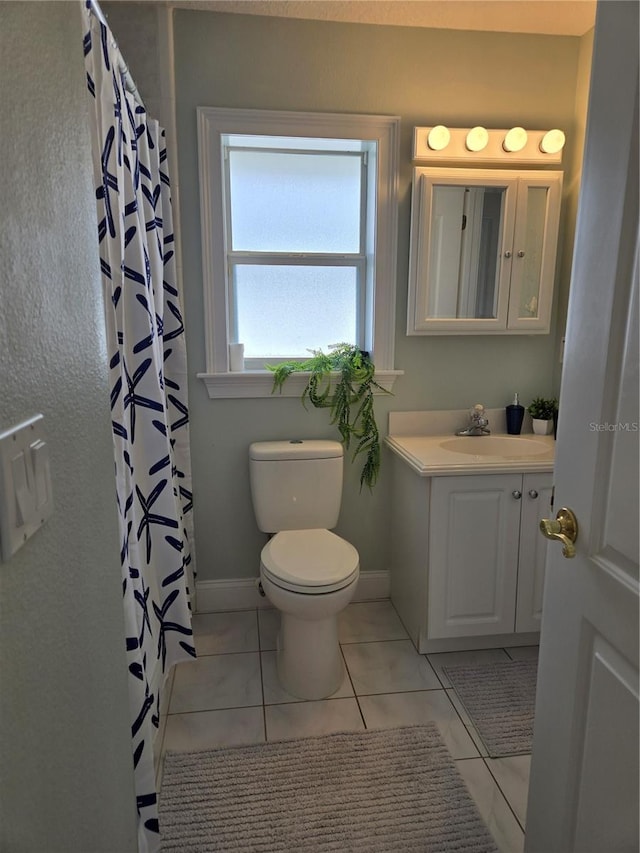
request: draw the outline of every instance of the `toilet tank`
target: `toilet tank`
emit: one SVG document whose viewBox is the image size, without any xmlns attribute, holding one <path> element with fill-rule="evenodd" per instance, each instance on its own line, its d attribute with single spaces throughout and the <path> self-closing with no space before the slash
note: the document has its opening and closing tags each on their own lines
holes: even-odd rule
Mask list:
<svg viewBox="0 0 640 853">
<path fill-rule="evenodd" d="M 252 500 L 259 530 L 272 533 L 284 530 L 330 528 L 336 527 L 341 504 L 343 473 L 343 448 L 339 442 L 327 440 L 293 440 L 283 441 L 254 442 L 250 446 L 250 476 Z"/>
</svg>

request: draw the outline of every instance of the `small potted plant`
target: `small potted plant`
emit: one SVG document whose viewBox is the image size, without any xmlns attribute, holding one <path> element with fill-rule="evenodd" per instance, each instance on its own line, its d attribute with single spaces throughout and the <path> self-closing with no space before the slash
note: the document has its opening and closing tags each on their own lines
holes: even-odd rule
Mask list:
<svg viewBox="0 0 640 853">
<path fill-rule="evenodd" d="M 371 489 L 377 480 L 381 457 L 379 436 L 373 409 L 373 397 L 374 389 L 388 393 L 375 380 L 375 367 L 367 352 L 353 345 L 341 343 L 331 346 L 329 353 L 311 350 L 311 357 L 303 361 L 293 361 L 266 367 L 274 373 L 273 392 L 281 390 L 284 383 L 292 373 L 306 372 L 310 374 L 302 395 L 303 405 L 308 399 L 315 408 L 330 408 L 331 423 L 337 426 L 344 446 L 347 450 L 353 441 L 355 447 L 353 458 L 361 454 L 365 457 L 360 479 L 361 488 L 365 484 Z"/>
<path fill-rule="evenodd" d="M 553 429 L 554 419 L 557 415 L 558 409 L 558 403 L 557 399 L 546 399 L 541 397 L 537 397 L 531 402 L 527 408 L 528 413 L 532 416 L 533 433 L 540 435 L 548 435 L 552 433 Z"/>
</svg>

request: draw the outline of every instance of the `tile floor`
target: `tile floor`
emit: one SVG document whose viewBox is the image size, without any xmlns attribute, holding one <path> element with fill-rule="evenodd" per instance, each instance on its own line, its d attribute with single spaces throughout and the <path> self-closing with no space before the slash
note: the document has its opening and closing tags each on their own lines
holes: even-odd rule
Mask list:
<svg viewBox="0 0 640 853">
<path fill-rule="evenodd" d="M 490 759 L 442 670 L 443 666 L 468 662 L 518 659 L 537 656 L 537 646 L 418 655 L 390 601 L 351 603 L 340 616 L 340 640 L 346 668 L 343 684 L 330 699 L 304 702 L 286 693 L 277 682 L 275 651 L 279 615 L 274 609 L 200 614 L 194 617 L 194 635 L 198 659 L 175 667 L 161 751 L 186 751 L 367 728 L 416 724 L 435 721 L 501 853 L 520 853 L 523 847 L 530 755 Z"/>
</svg>

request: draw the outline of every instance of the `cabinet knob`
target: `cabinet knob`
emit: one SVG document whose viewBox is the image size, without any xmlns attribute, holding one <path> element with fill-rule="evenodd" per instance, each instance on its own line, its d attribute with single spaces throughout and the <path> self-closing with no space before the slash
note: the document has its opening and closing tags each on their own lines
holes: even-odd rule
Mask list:
<svg viewBox="0 0 640 853">
<path fill-rule="evenodd" d="M 521 250 L 519 251 L 518 251 L 517 255 L 519 258 L 523 258 L 525 255 L 525 251 Z"/>
<path fill-rule="evenodd" d="M 518 490 L 513 490 L 512 492 L 512 496 L 517 500 L 521 499 L 522 495 L 522 493 Z"/>
<path fill-rule="evenodd" d="M 504 252 L 504 257 L 507 258 L 511 258 L 512 254 L 510 250 L 509 252 L 508 250 Z"/>
<path fill-rule="evenodd" d="M 528 493 L 530 498 L 535 499 L 539 498 L 538 497 L 538 491 L 534 489 L 530 489 Z"/>
</svg>

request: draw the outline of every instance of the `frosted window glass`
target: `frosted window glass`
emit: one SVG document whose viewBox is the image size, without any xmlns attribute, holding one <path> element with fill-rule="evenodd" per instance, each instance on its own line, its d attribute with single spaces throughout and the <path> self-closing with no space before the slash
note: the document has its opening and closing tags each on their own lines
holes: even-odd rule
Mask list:
<svg viewBox="0 0 640 853">
<path fill-rule="evenodd" d="M 357 253 L 360 249 L 361 156 L 306 153 L 289 153 L 249 150 L 231 150 L 229 154 L 232 251 Z"/>
<path fill-rule="evenodd" d="M 284 357 L 306 358 L 310 349 L 328 349 L 329 345 L 342 342 L 356 343 L 357 289 L 357 270 L 353 267 L 326 267 L 253 265 L 239 265 L 234 268 L 234 277 L 236 304 L 237 340 L 245 344 L 245 358 Z"/>
</svg>

